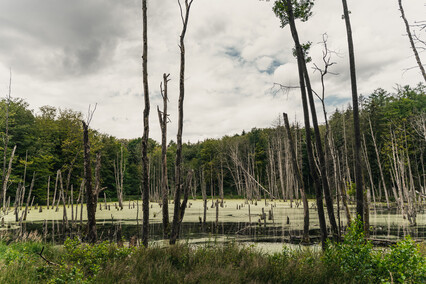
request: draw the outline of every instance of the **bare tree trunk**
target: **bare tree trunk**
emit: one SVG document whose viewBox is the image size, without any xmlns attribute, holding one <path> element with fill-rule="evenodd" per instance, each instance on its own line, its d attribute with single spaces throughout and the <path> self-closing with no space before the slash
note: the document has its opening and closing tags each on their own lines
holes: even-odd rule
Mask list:
<svg viewBox="0 0 426 284">
<path fill-rule="evenodd" d="M 357 207 L 357 214 L 362 222 L 364 221 L 364 215 L 363 188 L 361 158 L 361 144 L 360 125 L 359 121 L 358 98 L 357 89 L 356 72 L 354 50 L 351 26 L 350 22 L 349 13 L 346 0 L 342 0 L 345 21 L 346 25 L 348 44 L 349 53 L 350 69 L 351 79 L 352 99 L 353 109 L 354 131 L 354 137 L 355 143 L 354 147 L 355 169 L 355 175 Z"/>
<path fill-rule="evenodd" d="M 148 71 L 147 67 L 148 53 L 147 23 L 147 0 L 142 0 L 142 7 L 143 29 L 143 63 L 142 61 L 143 77 L 144 99 L 145 105 L 143 115 L 144 127 L 144 131 L 142 141 L 142 185 L 143 213 L 142 236 L 142 244 L 146 247 L 148 246 L 149 228 L 149 176 L 148 169 L 149 171 L 148 148 L 149 126 L 149 120 L 150 104 L 148 84 Z"/>
<path fill-rule="evenodd" d="M 381 163 L 379 152 L 377 146 L 376 140 L 374 135 L 372 126 L 371 121 L 369 118 L 369 123 L 371 134 L 373 141 L 374 146 L 377 159 L 378 166 L 382 184 L 384 191 L 388 210 L 390 207 L 389 198 L 387 190 Z"/>
<path fill-rule="evenodd" d="M 55 183 L 55 187 L 54 194 L 52 202 L 52 206 L 51 208 L 53 209 L 55 205 L 56 200 L 57 188 L 59 178 L 59 174 L 60 170 L 58 170 L 57 173 Z"/>
<path fill-rule="evenodd" d="M 23 218 L 24 222 L 26 220 L 28 211 L 29 203 L 31 199 L 31 195 L 34 184 L 35 178 L 35 173 L 34 171 L 32 181 L 30 187 L 30 188 L 27 199 L 25 210 L 23 213 Z"/>
<path fill-rule="evenodd" d="M 123 150 L 123 145 L 121 145 L 120 152 L 120 157 L 117 155 L 116 161 L 114 163 L 114 173 L 116 185 L 117 197 L 118 203 L 121 210 L 123 209 L 123 200 L 124 180 L 124 176 L 126 167 L 124 159 Z"/>
<path fill-rule="evenodd" d="M 17 146 L 15 145 L 13 149 L 10 157 L 7 171 L 3 179 L 2 197 L 3 201 L 3 210 L 5 210 L 6 206 L 6 196 L 8 181 L 9 180 L 12 168 L 12 164 L 15 152 Z"/>
<path fill-rule="evenodd" d="M 404 22 L 407 33 L 410 43 L 412 49 L 417 63 L 421 71 L 423 77 L 426 83 L 426 73 L 423 65 L 422 64 L 421 60 L 416 47 L 411 33 L 409 24 L 406 18 L 404 10 L 402 4 L 402 0 L 398 0 L 399 8 L 400 8 L 401 16 Z"/>
<path fill-rule="evenodd" d="M 207 223 L 206 222 L 206 219 L 207 203 L 206 183 L 204 177 L 204 170 L 202 167 L 201 174 L 201 187 L 203 202 L 203 209 L 204 207 L 203 214 L 203 224 Z"/>
<path fill-rule="evenodd" d="M 170 80 L 168 78 L 170 74 L 165 74 L 164 72 L 163 77 L 164 90 L 160 87 L 163 100 L 163 111 L 161 112 L 157 106 L 158 115 L 162 134 L 162 145 L 161 156 L 162 166 L 161 170 L 162 176 L 161 175 L 162 198 L 163 234 L 163 238 L 167 239 L 169 232 L 169 214 L 168 205 L 169 189 L 168 185 L 167 162 L 167 131 L 168 115 L 167 111 L 168 93 L 168 83 Z"/>
<path fill-rule="evenodd" d="M 48 178 L 47 194 L 47 209 L 49 209 L 49 205 L 50 191 L 50 175 Z"/>
<path fill-rule="evenodd" d="M 296 177 L 300 188 L 303 203 L 304 215 L 304 223 L 303 238 L 303 242 L 308 243 L 309 243 L 309 207 L 308 202 L 305 191 L 305 187 L 301 173 L 298 166 L 293 139 L 291 133 L 290 127 L 287 115 L 286 113 L 283 113 L 285 125 L 287 133 L 290 149 L 290 153 L 292 157 L 293 169 L 294 167 Z"/>
<path fill-rule="evenodd" d="M 3 200 L 3 211 L 5 207 L 6 197 L 6 192 L 7 188 L 8 178 L 6 178 L 6 168 L 7 154 L 9 139 L 9 109 L 10 105 L 11 89 L 11 82 L 12 78 L 11 71 L 10 72 L 9 91 L 6 100 L 6 111 L 5 124 L 4 147 L 3 165 L 2 178 L 2 187 L 3 191 L 1 197 Z M 11 168 L 10 162 L 9 164 L 9 168 Z M 13 160 L 13 154 L 12 156 L 11 160 L 12 158 Z"/>
<path fill-rule="evenodd" d="M 20 206 L 21 192 L 21 184 L 19 183 L 17 187 L 15 199 L 14 206 L 15 221 L 18 222 L 19 220 L 19 210 Z"/>
<path fill-rule="evenodd" d="M 63 228 L 65 232 L 68 231 L 68 221 L 66 208 L 65 191 L 63 185 L 62 175 L 60 171 L 59 172 L 59 176 L 60 194 L 60 199 L 62 200 L 63 206 Z M 59 205 L 59 202 L 58 203 Z"/>
<path fill-rule="evenodd" d="M 304 53 L 301 47 L 295 23 L 291 0 L 287 0 L 288 13 L 289 17 L 289 22 L 291 30 L 291 33 L 295 43 L 297 55 L 299 78 L 304 116 L 305 129 L 306 133 L 306 144 L 308 156 L 310 170 L 314 183 L 316 193 L 316 197 L 320 228 L 322 247 L 325 248 L 325 243 L 327 236 L 327 232 L 324 211 L 323 207 L 322 192 L 318 175 L 315 165 L 312 147 L 308 105 L 306 91 L 305 87 L 304 64 Z"/>
<path fill-rule="evenodd" d="M 184 40 L 187 28 L 188 21 L 189 17 L 190 8 L 192 4 L 193 0 L 191 0 L 188 4 L 188 0 L 185 0 L 185 13 L 183 13 L 183 9 L 181 5 L 179 0 L 178 1 L 180 9 L 183 26 L 180 38 L 180 81 L 178 109 L 178 122 L 177 145 L 176 153 L 175 172 L 175 188 L 174 209 L 174 213 L 172 226 L 171 231 L 170 244 L 175 244 L 178 236 L 180 226 L 181 206 L 180 202 L 182 189 L 182 143 L 183 121 L 183 106 L 185 90 L 184 86 L 185 72 L 185 51 Z"/>
<path fill-rule="evenodd" d="M 337 241 L 339 238 L 338 228 L 336 222 L 334 213 L 333 200 L 330 191 L 329 183 L 327 177 L 326 165 L 324 152 L 322 146 L 321 137 L 319 129 L 315 107 L 315 104 L 312 92 L 309 76 L 304 58 L 302 57 L 302 66 L 304 73 L 304 75 L 311 113 L 313 128 L 314 126 L 315 139 L 315 143 L 318 155 L 319 161 L 319 165 L 320 177 L 324 192 L 324 195 L 326 203 L 327 211 L 331 228 L 332 230 L 333 236 Z M 303 50 L 301 55 L 303 56 Z"/>
<path fill-rule="evenodd" d="M 87 198 L 87 220 L 88 218 L 87 227 L 87 239 L 89 243 L 96 243 L 97 239 L 96 222 L 96 209 L 97 205 L 96 198 L 92 184 L 92 180 L 91 157 L 89 140 L 88 125 L 82 120 L 83 128 L 84 155 L 84 166 L 85 182 Z"/>
</svg>

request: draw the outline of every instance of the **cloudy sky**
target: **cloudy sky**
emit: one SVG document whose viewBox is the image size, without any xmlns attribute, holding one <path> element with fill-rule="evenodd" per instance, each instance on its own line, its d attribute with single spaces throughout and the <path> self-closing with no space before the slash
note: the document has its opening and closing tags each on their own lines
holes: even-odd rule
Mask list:
<svg viewBox="0 0 426 284">
<path fill-rule="evenodd" d="M 0 5 L 0 96 L 7 95 L 10 67 L 12 71 L 12 96 L 25 98 L 36 114 L 40 106 L 49 105 L 64 109 L 69 108 L 86 113 L 89 105 L 98 104 L 91 126 L 100 131 L 121 138 L 133 138 L 142 136 L 142 118 L 143 104 L 141 59 L 142 49 L 141 0 L 70 0 L 1 0 Z M 286 94 L 278 92 L 273 87 L 274 82 L 292 86 L 298 84 L 296 62 L 292 55 L 293 42 L 288 27 L 281 30 L 279 21 L 272 12 L 272 2 L 253 0 L 193 0 L 186 40 L 186 52 L 184 141 L 194 142 L 208 138 L 217 138 L 255 128 L 271 127 L 282 112 L 287 112 L 294 120 L 302 117 L 300 95 L 297 90 Z M 398 83 L 414 85 L 423 80 L 417 68 L 405 70 L 416 66 L 399 12 L 397 0 L 349 0 L 355 48 L 359 93 L 368 94 L 379 87 L 392 91 Z M 179 69 L 179 50 L 178 45 L 181 23 L 177 0 L 148 0 L 149 59 L 148 64 L 151 103 L 150 136 L 160 142 L 160 134 L 156 106 L 162 104 L 159 88 L 163 73 L 171 73 L 169 85 L 170 109 L 169 139 L 176 139 Z M 341 1 L 318 0 L 313 10 L 313 17 L 306 23 L 298 23 L 300 41 L 313 43 L 311 53 L 314 62 L 321 66 L 322 34 L 328 33 L 328 46 L 337 53 L 331 60 L 336 63 L 330 70 L 338 75 L 327 76 L 326 87 L 327 107 L 329 111 L 347 105 L 350 100 L 350 89 L 346 34 L 342 14 Z M 406 15 L 411 22 L 425 20 L 426 8 L 423 0 L 405 0 Z M 313 71 L 311 76 L 315 89 L 320 91 L 318 82 L 319 74 Z"/>
</svg>

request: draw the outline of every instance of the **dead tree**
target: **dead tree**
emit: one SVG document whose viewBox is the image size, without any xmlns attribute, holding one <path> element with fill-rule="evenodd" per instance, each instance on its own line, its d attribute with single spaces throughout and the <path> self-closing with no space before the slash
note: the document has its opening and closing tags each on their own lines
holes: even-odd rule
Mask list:
<svg viewBox="0 0 426 284">
<path fill-rule="evenodd" d="M 93 188 L 92 181 L 91 155 L 90 147 L 89 134 L 89 125 L 94 113 L 96 109 L 96 104 L 93 111 L 89 110 L 87 119 L 87 123 L 84 121 L 82 121 L 83 129 L 84 158 L 84 169 L 85 183 L 87 198 L 87 220 L 88 218 L 87 227 L 87 239 L 89 243 L 96 243 L 97 239 L 96 222 L 97 193 L 95 188 Z"/>
<path fill-rule="evenodd" d="M 185 13 L 183 10 L 180 0 L 178 0 L 183 27 L 180 36 L 180 79 L 179 88 L 178 117 L 178 122 L 177 145 L 176 151 L 175 174 L 175 186 L 174 209 L 173 221 L 171 231 L 170 244 L 175 244 L 180 227 L 180 222 L 181 215 L 182 207 L 186 202 L 180 203 L 183 183 L 182 174 L 182 143 L 183 121 L 183 106 L 185 90 L 184 80 L 185 78 L 185 49 L 184 40 L 187 29 L 190 9 L 193 2 L 193 0 L 185 0 Z"/>
<path fill-rule="evenodd" d="M 118 153 L 117 152 L 117 157 L 115 162 L 114 163 L 114 174 L 115 178 L 117 195 L 118 203 L 120 208 L 123 209 L 123 200 L 124 180 L 124 176 L 126 168 L 126 164 L 124 160 L 123 149 L 123 145 L 121 145 L 120 153 L 120 157 Z"/>
<path fill-rule="evenodd" d="M 3 210 L 6 210 L 6 197 L 7 187 L 11 172 L 12 168 L 12 164 L 16 149 L 17 146 L 15 145 L 13 149 L 10 157 L 7 171 L 4 176 L 3 178 L 2 191 L 3 206 Z"/>
<path fill-rule="evenodd" d="M 28 195 L 25 209 L 23 213 L 22 214 L 21 220 L 25 221 L 27 217 L 28 209 L 31 198 L 32 190 L 34 186 L 35 177 L 35 173 L 34 171 L 32 181 L 30 187 L 30 189 Z"/>
<path fill-rule="evenodd" d="M 201 189 L 203 201 L 203 224 L 207 223 L 206 222 L 206 219 L 207 203 L 206 183 L 204 177 L 204 168 L 203 166 L 200 172 L 201 188 Z"/>
<path fill-rule="evenodd" d="M 382 166 L 379 151 L 377 145 L 375 136 L 373 130 L 370 118 L 369 120 L 369 125 L 372 138 L 375 150 L 377 161 L 378 166 L 382 184 L 385 195 L 387 206 L 388 210 L 390 207 L 389 197 L 388 194 L 386 184 L 382 168 Z"/>
<path fill-rule="evenodd" d="M 413 38 L 410 28 L 410 26 L 406 18 L 404 10 L 402 4 L 402 0 L 398 0 L 399 7 L 401 14 L 401 16 L 404 22 L 408 38 L 409 38 L 410 44 L 414 54 L 417 64 L 419 67 L 421 71 L 423 77 L 426 83 L 426 73 L 423 65 L 422 64 L 420 57 L 415 44 Z"/>
<path fill-rule="evenodd" d="M 8 179 L 6 171 L 7 152 L 9 140 L 9 112 L 11 93 L 11 83 L 12 77 L 11 72 L 10 70 L 10 74 L 9 89 L 8 95 L 6 98 L 6 102 L 5 133 L 3 138 L 4 146 L 3 164 L 2 179 L 2 194 L 0 198 L 3 199 L 3 210 L 5 210 L 6 198 L 6 194 Z M 9 170 L 11 167 L 10 162 L 9 164 Z M 13 160 L 13 154 L 10 159 Z M 14 155 L 14 150 L 13 153 Z"/>
<path fill-rule="evenodd" d="M 290 25 L 291 32 L 295 45 L 298 67 L 299 81 L 301 92 L 303 110 L 306 135 L 306 145 L 307 149 L 310 172 L 314 181 L 316 195 L 316 199 L 319 219 L 322 247 L 325 248 L 325 243 L 327 236 L 327 232 L 323 204 L 323 197 L 320 178 L 316 168 L 314 158 L 312 146 L 308 104 L 305 84 L 306 80 L 305 75 L 306 77 L 305 53 L 300 43 L 295 21 L 295 17 L 293 9 L 293 1 L 289 0 L 284 0 L 275 2 L 274 11 L 276 15 L 280 18 L 282 26 Z M 306 15 L 303 19 L 306 21 L 310 14 L 310 6 L 308 6 L 305 11 Z M 297 3 L 296 8 L 301 9 L 298 5 L 301 5 Z M 337 229 L 336 234 L 337 236 Z"/>
<path fill-rule="evenodd" d="M 149 122 L 150 102 L 149 98 L 148 77 L 147 61 L 148 59 L 148 49 L 147 26 L 147 0 L 142 0 L 142 9 L 143 31 L 143 50 L 142 63 L 143 79 L 144 101 L 143 122 L 144 126 L 144 130 L 142 140 L 142 185 L 143 213 L 142 236 L 142 244 L 146 247 L 148 246 L 149 228 L 149 189 L 150 191 L 149 182 L 149 169 L 148 148 L 149 126 Z"/>
<path fill-rule="evenodd" d="M 169 121 L 169 116 L 167 112 L 168 94 L 168 83 L 170 80 L 168 78 L 170 74 L 165 74 L 164 72 L 163 77 L 164 90 L 161 84 L 160 85 L 161 94 L 163 99 L 163 109 L 162 113 L 157 105 L 157 110 L 161 129 L 162 137 L 162 145 L 161 156 L 162 166 L 161 170 L 162 174 L 161 178 L 162 198 L 163 234 L 163 238 L 167 238 L 169 229 L 169 214 L 168 205 L 169 189 L 168 185 L 167 164 L 167 124 Z"/>
<path fill-rule="evenodd" d="M 58 202 L 59 205 L 59 200 L 62 200 L 63 208 L 63 226 L 66 232 L 68 229 L 68 220 L 66 207 L 65 192 L 63 184 L 62 174 L 60 170 L 59 171 L 59 182 L 60 190 Z"/>
<path fill-rule="evenodd" d="M 48 178 L 47 193 L 47 210 L 49 209 L 49 205 L 50 193 L 50 175 Z"/>
<path fill-rule="evenodd" d="M 309 243 L 309 207 L 308 202 L 305 191 L 305 187 L 301 173 L 298 166 L 297 159 L 295 151 L 294 142 L 292 137 L 288 119 L 287 114 L 283 113 L 284 120 L 288 138 L 290 148 L 290 152 L 293 166 L 298 183 L 299 184 L 303 203 L 304 215 L 304 223 L 303 238 L 303 242 Z"/>
<path fill-rule="evenodd" d="M 364 208 L 363 183 L 362 177 L 361 154 L 361 137 L 360 132 L 359 113 L 357 87 L 356 73 L 355 60 L 354 50 L 351 26 L 348 8 L 346 0 L 342 0 L 344 16 L 346 27 L 348 44 L 349 54 L 350 72 L 351 80 L 352 100 L 353 110 L 354 132 L 354 141 L 355 139 L 354 148 L 355 172 L 356 194 L 356 211 L 358 216 L 363 223 L 364 219 Z"/>
</svg>

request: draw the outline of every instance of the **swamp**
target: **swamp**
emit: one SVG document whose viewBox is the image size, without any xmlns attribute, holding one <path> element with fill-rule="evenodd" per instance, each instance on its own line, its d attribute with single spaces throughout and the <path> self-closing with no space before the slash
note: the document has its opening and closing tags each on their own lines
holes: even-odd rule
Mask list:
<svg viewBox="0 0 426 284">
<path fill-rule="evenodd" d="M 351 1 L 274 0 L 214 0 L 192 0 L 158 1 L 32 1 L 1 1 L 0 6 L 0 91 L 6 90 L 0 105 L 0 283 L 426 283 L 426 75 L 422 58 L 426 49 L 425 32 L 424 5 L 407 1 Z"/>
</svg>

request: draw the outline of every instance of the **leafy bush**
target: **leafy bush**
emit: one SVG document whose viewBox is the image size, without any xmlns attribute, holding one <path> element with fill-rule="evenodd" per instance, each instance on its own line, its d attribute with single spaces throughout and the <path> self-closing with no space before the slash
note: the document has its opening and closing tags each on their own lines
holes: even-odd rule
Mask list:
<svg viewBox="0 0 426 284">
<path fill-rule="evenodd" d="M 64 244 L 65 253 L 62 260 L 58 277 L 53 280 L 52 283 L 88 283 L 96 276 L 98 272 L 110 262 L 113 262 L 127 257 L 133 253 L 135 248 L 118 247 L 117 244 L 111 243 L 106 241 L 98 244 L 88 244 L 82 243 L 76 238 L 73 239 L 67 239 Z"/>
<path fill-rule="evenodd" d="M 385 254 L 380 263 L 380 280 L 383 282 L 416 283 L 426 283 L 426 260 L 420 253 L 419 246 L 415 244 L 413 240 L 408 235 L 404 240 L 400 241 L 395 245 L 391 247 L 390 252 Z"/>
<path fill-rule="evenodd" d="M 370 241 L 366 240 L 365 241 L 362 222 L 356 219 L 347 230 L 343 243 L 334 244 L 329 243 L 324 253 L 323 260 L 326 266 L 330 266 L 337 265 L 341 272 L 349 279 L 353 279 L 357 282 L 374 283 L 382 282 L 389 283 L 423 283 L 426 279 L 426 260 L 420 253 L 419 248 L 409 236 L 387 250 L 374 250 Z"/>
</svg>

